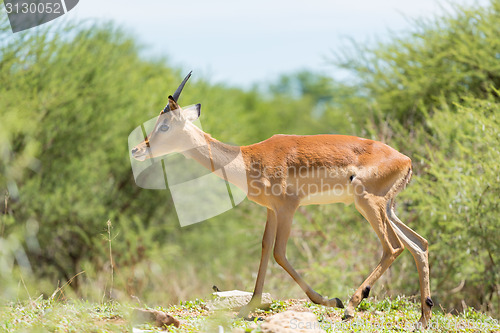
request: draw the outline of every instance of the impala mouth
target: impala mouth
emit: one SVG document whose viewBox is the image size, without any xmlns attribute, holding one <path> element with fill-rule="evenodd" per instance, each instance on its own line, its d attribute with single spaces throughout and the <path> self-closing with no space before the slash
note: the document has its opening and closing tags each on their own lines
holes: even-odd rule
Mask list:
<svg viewBox="0 0 500 333">
<path fill-rule="evenodd" d="M 144 161 L 149 158 L 149 155 L 146 149 L 142 149 L 140 150 L 136 148 L 134 148 L 131 152 L 132 156 L 135 160 L 142 161 Z"/>
</svg>

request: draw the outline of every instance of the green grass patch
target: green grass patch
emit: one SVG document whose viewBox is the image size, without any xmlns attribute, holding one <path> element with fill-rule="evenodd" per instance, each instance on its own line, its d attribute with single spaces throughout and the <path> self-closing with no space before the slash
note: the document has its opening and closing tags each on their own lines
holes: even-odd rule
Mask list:
<svg viewBox="0 0 500 333">
<path fill-rule="evenodd" d="M 333 332 L 394 332 L 411 331 L 420 316 L 420 305 L 405 297 L 398 297 L 394 299 L 387 298 L 380 300 L 370 298 L 362 301 L 354 318 L 346 323 L 341 320 L 343 309 L 329 308 L 303 300 L 275 300 L 268 310 L 252 313 L 256 318 L 253 322 L 236 318 L 236 312 L 228 311 L 209 311 L 203 300 L 198 299 L 182 302 L 178 305 L 156 308 L 168 313 L 182 322 L 180 328 L 170 327 L 166 331 L 179 333 L 194 332 L 262 332 L 261 327 L 263 320 L 277 313 L 289 310 L 313 312 L 317 317 L 319 327 L 328 333 Z M 38 299 L 34 301 L 7 304 L 0 308 L 0 332 L 132 332 L 132 325 L 129 320 L 133 306 L 113 302 L 100 304 L 77 301 L 58 302 Z M 448 314 L 441 311 L 434 311 L 429 332 L 500 332 L 499 321 L 469 308 L 464 313 L 457 315 Z M 140 324 L 133 326 L 139 329 L 158 332 L 163 330 L 151 324 Z"/>
</svg>

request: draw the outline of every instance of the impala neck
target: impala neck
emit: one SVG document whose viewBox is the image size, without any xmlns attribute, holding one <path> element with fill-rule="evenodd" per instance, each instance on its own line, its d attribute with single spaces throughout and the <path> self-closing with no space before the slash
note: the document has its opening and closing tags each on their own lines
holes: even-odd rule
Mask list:
<svg viewBox="0 0 500 333">
<path fill-rule="evenodd" d="M 208 134 L 204 132 L 193 124 L 188 124 L 188 130 L 190 134 L 191 146 L 195 148 L 182 152 L 184 156 L 194 159 L 204 167 L 214 173 L 218 176 L 238 186 L 242 185 L 246 186 L 246 170 L 240 148 L 239 146 L 233 146 L 219 141 L 213 138 Z"/>
</svg>

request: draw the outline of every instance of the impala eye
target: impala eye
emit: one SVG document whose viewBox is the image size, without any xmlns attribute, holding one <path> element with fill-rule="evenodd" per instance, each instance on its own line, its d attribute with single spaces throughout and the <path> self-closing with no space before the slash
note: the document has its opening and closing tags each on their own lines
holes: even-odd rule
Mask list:
<svg viewBox="0 0 500 333">
<path fill-rule="evenodd" d="M 162 125 L 161 125 L 159 129 L 161 130 L 159 131 L 166 132 L 169 128 L 169 126 L 164 124 Z"/>
</svg>

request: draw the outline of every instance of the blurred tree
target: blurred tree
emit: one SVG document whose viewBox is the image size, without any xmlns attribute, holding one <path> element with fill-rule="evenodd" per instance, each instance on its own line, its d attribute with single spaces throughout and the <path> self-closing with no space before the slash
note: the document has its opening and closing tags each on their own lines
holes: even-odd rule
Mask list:
<svg viewBox="0 0 500 333">
<path fill-rule="evenodd" d="M 207 254 L 206 260 L 220 255 L 220 248 L 214 246 L 213 233 L 240 248 L 240 252 L 246 252 L 243 234 L 236 238 L 231 237 L 245 222 L 241 215 L 252 215 L 256 207 L 216 218 L 212 222 L 232 225 L 216 232 L 211 225 L 180 229 L 168 191 L 145 190 L 135 186 L 128 155 L 127 138 L 132 129 L 159 113 L 166 99 L 182 78 L 180 71 L 169 68 L 163 60 L 141 60 L 135 42 L 112 25 L 106 24 L 77 28 L 70 26 L 56 26 L 51 29 L 40 29 L 36 36 L 27 32 L 12 36 L 7 28 L 9 21 L 3 20 L 0 26 L 0 60 L 0 112 L 1 194 L 9 192 L 8 206 L 1 202 L 1 237 L 15 237 L 24 245 L 36 278 L 43 278 L 55 285 L 58 280 L 68 281 L 82 270 L 88 272 L 74 280 L 72 286 L 82 293 L 81 282 L 93 287 L 98 280 L 102 290 L 106 282 L 102 276 L 109 268 L 106 243 L 106 221 L 111 220 L 116 237 L 113 242 L 117 275 L 116 286 L 132 294 L 143 293 L 151 285 L 161 284 L 163 277 L 154 282 L 145 272 L 154 276 L 159 272 L 176 275 L 176 281 L 185 281 L 181 274 L 187 274 Z M 201 78 L 189 83 L 182 97 L 183 105 L 203 102 L 202 121 L 204 129 L 223 141 L 246 144 L 262 140 L 277 132 L 291 133 L 296 132 L 311 133 L 319 124 L 310 118 L 311 106 L 307 100 L 296 99 L 293 103 L 283 98 L 261 97 L 256 90 L 246 92 L 241 90 L 207 83 Z M 233 265 L 235 270 L 245 266 L 244 262 L 234 264 L 234 256 L 227 254 L 217 260 L 214 270 Z M 183 290 L 174 284 L 170 288 L 172 300 L 183 295 Z M 186 263 L 175 272 L 168 272 L 179 261 Z M 253 280 L 248 268 L 248 280 Z"/>
<path fill-rule="evenodd" d="M 431 112 L 440 105 L 442 97 L 451 102 L 460 102 L 463 95 L 467 95 L 484 98 L 489 94 L 489 86 L 500 86 L 500 41 L 497 36 L 500 29 L 500 1 L 491 0 L 490 6 L 470 9 L 453 4 L 454 13 L 432 19 L 415 20 L 412 32 L 393 37 L 389 43 L 380 43 L 375 47 L 356 44 L 351 49 L 346 48 L 344 52 L 338 54 L 335 63 L 342 68 L 350 71 L 357 80 L 358 86 L 366 97 L 366 102 L 386 118 L 396 119 L 407 127 L 422 121 L 426 112 Z"/>
<path fill-rule="evenodd" d="M 367 134 L 373 138 L 380 139 L 410 156 L 414 164 L 414 178 L 408 189 L 401 194 L 405 210 L 403 220 L 429 240 L 432 286 L 437 300 L 450 307 L 461 308 L 461 301 L 497 314 L 499 297 L 498 257 L 500 244 L 498 211 L 499 203 L 498 180 L 499 170 L 493 162 L 499 158 L 498 112 L 500 76 L 500 43 L 497 36 L 500 29 L 500 1 L 492 0 L 488 6 L 469 9 L 456 6 L 454 12 L 436 19 L 415 21 L 413 31 L 374 46 L 355 45 L 354 49 L 339 56 L 336 61 L 337 65 L 352 72 L 357 81 L 350 86 L 359 91 L 357 98 L 368 120 Z M 408 266 L 413 264 L 410 256 L 404 256 L 391 270 L 397 272 L 390 276 L 394 287 L 407 293 L 416 293 L 412 286 L 417 284 L 418 275 L 411 273 L 413 283 L 409 283 Z"/>
<path fill-rule="evenodd" d="M 426 124 L 434 133 L 432 137 L 425 135 L 428 141 L 426 155 L 414 157 L 421 158 L 425 164 L 425 170 L 414 182 L 411 189 L 404 194 L 411 201 L 411 209 L 414 215 L 416 228 L 426 235 L 430 244 L 432 267 L 433 285 L 439 296 L 459 309 L 461 300 L 466 300 L 467 304 L 495 313 L 498 309 L 498 293 L 500 289 L 500 221 L 498 217 L 500 210 L 500 167 L 491 161 L 500 160 L 500 148 L 498 144 L 500 136 L 500 103 L 496 101 L 497 91 L 490 98 L 480 99 L 465 97 L 462 104 L 452 108 L 445 105 L 431 117 L 427 118 Z M 424 136 L 422 129 L 417 136 Z"/>
</svg>

